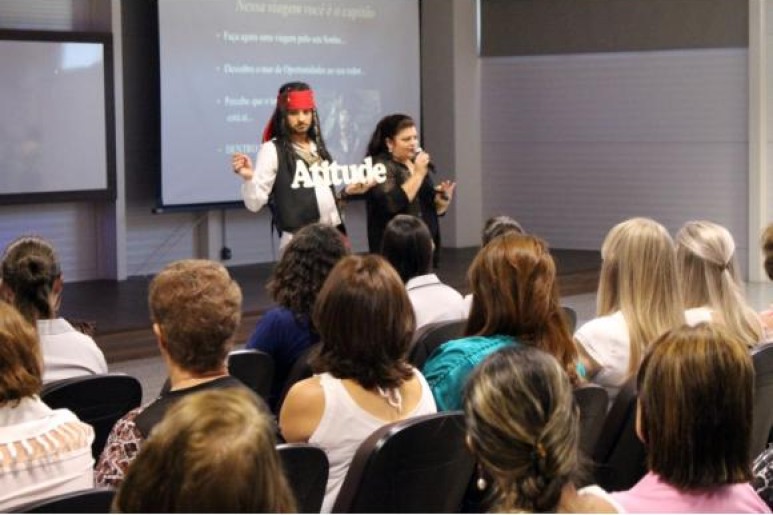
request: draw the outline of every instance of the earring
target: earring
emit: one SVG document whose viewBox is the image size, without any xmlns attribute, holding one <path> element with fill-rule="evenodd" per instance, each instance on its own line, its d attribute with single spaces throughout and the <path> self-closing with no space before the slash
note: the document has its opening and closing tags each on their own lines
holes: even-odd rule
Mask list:
<svg viewBox="0 0 773 515">
<path fill-rule="evenodd" d="M 479 476 L 476 482 L 476 485 L 479 491 L 485 491 L 487 487 L 487 482 L 484 477 L 480 476 Z"/>
</svg>

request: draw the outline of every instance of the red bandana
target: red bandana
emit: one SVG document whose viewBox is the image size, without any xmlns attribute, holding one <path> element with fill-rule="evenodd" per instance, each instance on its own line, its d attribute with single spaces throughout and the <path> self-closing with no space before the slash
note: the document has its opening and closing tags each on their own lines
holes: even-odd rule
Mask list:
<svg viewBox="0 0 773 515">
<path fill-rule="evenodd" d="M 280 106 L 287 110 L 297 110 L 312 109 L 316 108 L 313 91 L 311 90 L 304 90 L 300 91 L 292 91 L 282 94 L 277 97 L 277 110 Z M 271 139 L 273 135 L 273 114 L 264 130 L 262 141 L 265 142 Z"/>
</svg>

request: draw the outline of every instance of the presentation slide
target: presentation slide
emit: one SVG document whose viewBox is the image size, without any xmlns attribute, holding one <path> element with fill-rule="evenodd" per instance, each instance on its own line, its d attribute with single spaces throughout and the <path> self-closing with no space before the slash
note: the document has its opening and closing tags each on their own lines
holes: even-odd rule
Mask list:
<svg viewBox="0 0 773 515">
<path fill-rule="evenodd" d="M 335 161 L 340 164 L 362 163 L 368 139 L 378 120 L 387 113 L 402 112 L 420 118 L 419 0 L 287 0 L 265 1 L 235 0 L 158 0 L 161 91 L 161 207 L 240 202 L 240 179 L 231 171 L 230 154 L 244 151 L 254 159 L 260 145 L 262 132 L 274 109 L 278 88 L 289 81 L 307 81 L 314 89 L 323 137 Z"/>
<path fill-rule="evenodd" d="M 14 36 L 3 32 L 0 36 L 0 114 L 0 200 L 22 201 L 26 198 L 37 201 L 63 199 L 67 193 L 86 191 L 107 191 L 109 168 L 107 154 L 104 49 L 103 43 L 26 40 L 6 39 Z M 49 199 L 41 198 L 40 194 L 50 194 Z M 33 37 L 28 33 L 18 37 Z"/>
</svg>

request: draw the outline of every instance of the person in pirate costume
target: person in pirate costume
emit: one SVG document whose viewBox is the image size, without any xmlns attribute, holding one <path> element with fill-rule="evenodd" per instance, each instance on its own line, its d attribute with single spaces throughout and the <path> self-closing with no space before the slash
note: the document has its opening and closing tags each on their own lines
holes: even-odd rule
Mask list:
<svg viewBox="0 0 773 515">
<path fill-rule="evenodd" d="M 301 187 L 292 188 L 298 160 L 302 160 L 308 168 L 323 161 L 333 162 L 323 140 L 313 90 L 304 82 L 289 82 L 280 87 L 275 110 L 263 132 L 262 144 L 257 155 L 254 169 L 250 157 L 239 152 L 232 156 L 233 171 L 243 178 L 242 195 L 245 206 L 251 211 L 257 212 L 268 204 L 272 212 L 272 223 L 277 227 L 280 238 L 280 251 L 284 248 L 298 229 L 309 224 L 317 222 L 337 227 L 345 235 L 345 229 L 337 201 L 345 195 L 364 193 L 367 189 L 366 184 L 349 184 L 338 194 L 332 186 L 316 185 L 312 188 Z"/>
</svg>

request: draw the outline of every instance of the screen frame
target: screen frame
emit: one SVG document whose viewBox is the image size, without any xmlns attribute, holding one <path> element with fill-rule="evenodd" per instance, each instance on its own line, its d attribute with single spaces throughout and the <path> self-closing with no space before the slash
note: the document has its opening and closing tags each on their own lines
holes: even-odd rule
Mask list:
<svg viewBox="0 0 773 515">
<path fill-rule="evenodd" d="M 97 32 L 28 31 L 24 30 L 0 30 L 0 40 L 15 41 L 78 43 L 96 43 L 102 45 L 103 55 L 104 92 L 106 168 L 106 188 L 60 191 L 20 193 L 0 193 L 0 204 L 59 203 L 77 201 L 116 201 L 116 161 L 115 120 L 112 34 Z"/>
</svg>

